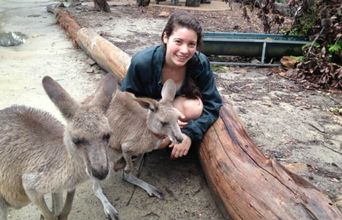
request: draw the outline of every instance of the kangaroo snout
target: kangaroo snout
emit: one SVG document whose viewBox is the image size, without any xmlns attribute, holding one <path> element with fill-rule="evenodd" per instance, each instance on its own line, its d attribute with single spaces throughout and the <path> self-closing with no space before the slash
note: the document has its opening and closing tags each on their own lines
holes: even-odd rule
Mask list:
<svg viewBox="0 0 342 220">
<path fill-rule="evenodd" d="M 106 178 L 109 172 L 108 166 L 107 168 L 97 169 L 92 168 L 91 171 L 91 175 L 96 178 L 100 180 L 102 180 Z"/>
<path fill-rule="evenodd" d="M 179 136 L 175 136 L 175 143 L 178 144 L 182 142 L 183 140 L 183 136 L 181 135 Z"/>
</svg>

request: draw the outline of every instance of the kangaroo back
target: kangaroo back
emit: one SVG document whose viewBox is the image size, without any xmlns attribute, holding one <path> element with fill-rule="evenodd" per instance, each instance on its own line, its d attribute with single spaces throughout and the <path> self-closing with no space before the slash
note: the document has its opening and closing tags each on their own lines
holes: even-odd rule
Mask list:
<svg viewBox="0 0 342 220">
<path fill-rule="evenodd" d="M 111 134 L 111 130 L 105 113 L 108 107 L 117 84 L 113 76 L 107 74 L 100 84 L 91 100 L 85 104 L 79 104 L 54 80 L 49 76 L 44 77 L 42 83 L 47 94 L 66 119 L 65 127 L 53 117 L 47 113 L 40 110 L 22 106 L 14 106 L 0 111 L 0 211 L 6 214 L 6 208 L 3 204 L 18 208 L 23 206 L 31 201 L 38 207 L 46 219 L 54 219 L 53 214 L 48 210 L 43 198 L 44 194 L 52 192 L 59 192 L 63 190 L 74 190 L 76 185 L 91 177 L 102 179 L 106 177 L 109 171 L 108 156 L 108 142 Z M 73 194 L 66 209 L 66 216 L 70 210 Z"/>
</svg>

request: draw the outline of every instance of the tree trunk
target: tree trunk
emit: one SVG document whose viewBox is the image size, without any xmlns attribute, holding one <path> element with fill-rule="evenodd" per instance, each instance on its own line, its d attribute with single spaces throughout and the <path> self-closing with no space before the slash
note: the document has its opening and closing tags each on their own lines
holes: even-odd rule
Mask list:
<svg viewBox="0 0 342 220">
<path fill-rule="evenodd" d="M 199 155 L 201 163 L 210 187 L 219 202 L 218 205 L 223 208 L 224 212 L 233 219 L 268 219 L 307 219 L 342 220 L 342 215 L 337 208 L 326 196 L 304 179 L 292 173 L 282 166 L 275 160 L 266 158 L 251 140 L 229 102 L 225 101 L 220 113 L 220 117 L 206 133 L 200 147 Z M 125 76 L 130 62 L 130 56 L 90 29 L 82 28 L 77 33 L 77 42 L 102 68 L 113 73 L 121 79 Z"/>
<path fill-rule="evenodd" d="M 106 0 L 94 0 L 94 6 L 95 10 L 107 12 L 110 12 L 110 8 Z"/>
</svg>

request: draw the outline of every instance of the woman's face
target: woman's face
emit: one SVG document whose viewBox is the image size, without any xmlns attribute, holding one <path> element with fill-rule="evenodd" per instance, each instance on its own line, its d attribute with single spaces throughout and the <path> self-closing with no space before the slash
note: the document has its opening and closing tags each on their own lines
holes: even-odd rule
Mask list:
<svg viewBox="0 0 342 220">
<path fill-rule="evenodd" d="M 183 27 L 176 27 L 170 36 L 166 36 L 164 32 L 163 41 L 166 45 L 166 58 L 165 58 L 168 65 L 172 66 L 176 66 L 180 67 L 186 65 L 189 59 L 193 56 L 196 51 L 197 47 L 197 35 L 195 31 L 194 30 Z"/>
</svg>

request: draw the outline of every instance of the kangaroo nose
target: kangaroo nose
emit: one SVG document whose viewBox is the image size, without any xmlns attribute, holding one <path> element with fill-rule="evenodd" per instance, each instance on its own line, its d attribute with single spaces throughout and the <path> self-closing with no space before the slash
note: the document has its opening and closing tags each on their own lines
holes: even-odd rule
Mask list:
<svg viewBox="0 0 342 220">
<path fill-rule="evenodd" d="M 176 140 L 179 144 L 180 143 L 183 141 L 183 137 L 181 136 L 177 137 L 176 136 Z"/>
<path fill-rule="evenodd" d="M 92 169 L 92 173 L 93 177 L 98 178 L 96 179 L 102 180 L 106 178 L 109 172 L 109 169 L 102 169 L 100 170 Z"/>
</svg>

